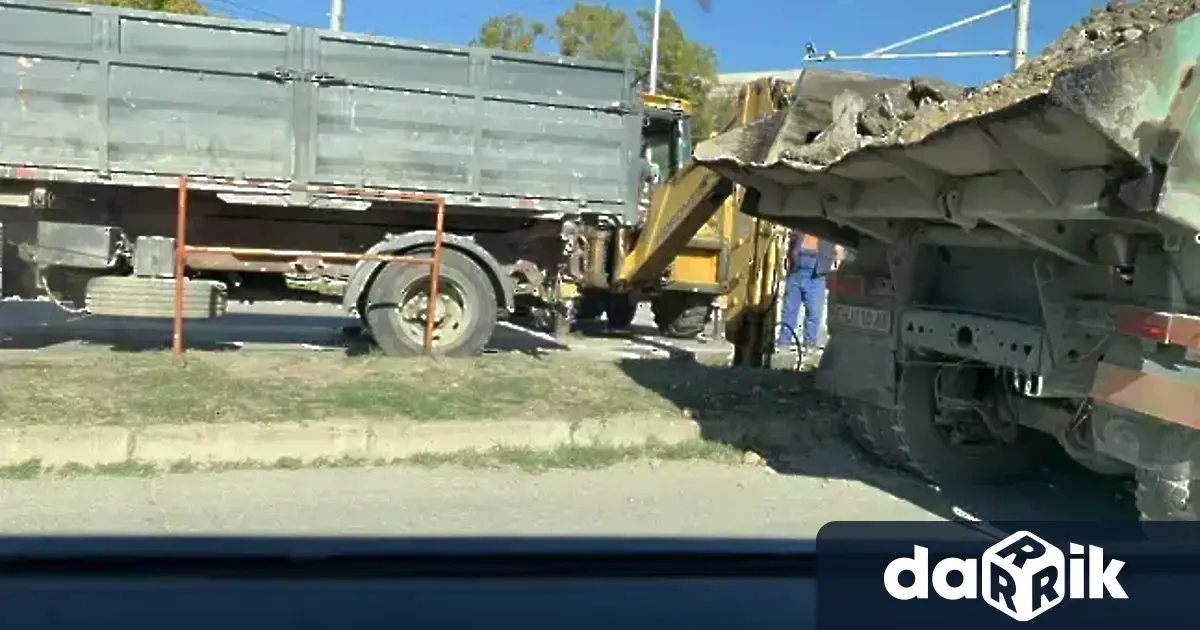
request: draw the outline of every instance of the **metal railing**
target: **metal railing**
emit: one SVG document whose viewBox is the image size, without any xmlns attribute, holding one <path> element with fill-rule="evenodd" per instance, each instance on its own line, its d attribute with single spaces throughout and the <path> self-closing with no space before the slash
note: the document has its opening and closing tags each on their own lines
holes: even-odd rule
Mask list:
<svg viewBox="0 0 1200 630">
<path fill-rule="evenodd" d="M 178 181 L 177 214 L 174 271 L 174 309 L 172 339 L 172 353 L 178 357 L 184 354 L 183 327 L 185 273 L 189 257 L 194 254 L 216 254 L 238 257 L 359 261 L 403 262 L 430 265 L 429 301 L 427 306 L 424 336 L 424 350 L 426 355 L 433 356 L 433 339 L 436 323 L 441 258 L 444 233 L 445 199 L 438 195 L 340 187 L 306 187 L 309 192 L 370 198 L 411 203 L 425 202 L 435 205 L 435 229 L 432 253 L 428 257 L 382 254 L 296 250 L 283 250 L 260 248 L 208 246 L 194 246 L 187 243 L 187 228 L 189 189 L 189 177 L 181 176 Z"/>
</svg>

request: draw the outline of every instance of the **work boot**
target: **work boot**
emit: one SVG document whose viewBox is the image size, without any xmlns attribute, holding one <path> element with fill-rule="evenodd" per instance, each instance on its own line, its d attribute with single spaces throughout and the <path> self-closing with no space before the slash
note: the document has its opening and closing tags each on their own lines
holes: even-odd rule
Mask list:
<svg viewBox="0 0 1200 630">
<path fill-rule="evenodd" d="M 779 342 L 777 341 L 774 347 L 774 354 L 796 354 L 798 350 L 797 346 L 793 343 L 787 342 Z"/>
<path fill-rule="evenodd" d="M 818 344 L 804 344 L 801 349 L 801 357 L 800 361 L 803 366 L 815 368 L 819 363 L 825 347 Z"/>
</svg>

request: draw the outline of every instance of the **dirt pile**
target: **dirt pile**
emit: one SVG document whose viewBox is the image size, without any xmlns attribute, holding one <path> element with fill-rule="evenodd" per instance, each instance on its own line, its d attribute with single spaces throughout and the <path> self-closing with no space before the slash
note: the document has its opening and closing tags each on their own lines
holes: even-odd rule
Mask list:
<svg viewBox="0 0 1200 630">
<path fill-rule="evenodd" d="M 918 141 L 946 125 L 1003 108 L 1048 90 L 1055 76 L 1059 71 L 1086 63 L 1099 56 L 1139 39 L 1156 28 L 1179 22 L 1200 11 L 1200 0 L 1144 0 L 1125 2 L 1111 0 L 1107 6 L 1094 9 L 1087 17 L 1064 33 L 1039 55 L 1028 60 L 1021 68 L 979 88 L 959 91 L 936 80 L 914 79 L 906 89 L 896 88 L 879 93 L 860 111 L 854 113 L 858 138 L 849 139 L 840 133 L 823 133 L 810 144 L 784 151 L 780 156 L 790 161 L 819 165 L 829 165 L 857 147 L 881 144 L 905 144 Z M 839 126 L 836 122 L 829 131 Z"/>
</svg>

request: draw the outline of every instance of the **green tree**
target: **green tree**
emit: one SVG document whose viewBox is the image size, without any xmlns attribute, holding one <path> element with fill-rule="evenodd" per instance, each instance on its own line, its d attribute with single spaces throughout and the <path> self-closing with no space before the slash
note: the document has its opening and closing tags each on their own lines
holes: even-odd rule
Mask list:
<svg viewBox="0 0 1200 630">
<path fill-rule="evenodd" d="M 210 14 L 206 7 L 197 0 L 75 0 L 79 3 L 95 4 L 133 9 L 168 12 L 180 14 L 205 16 Z"/>
<path fill-rule="evenodd" d="M 605 4 L 595 4 L 576 0 L 573 5 L 555 18 L 553 32 L 533 31 L 538 22 L 527 22 L 521 15 L 509 14 L 491 18 L 481 27 L 479 37 L 472 43 L 494 48 L 525 51 L 533 49 L 538 35 L 544 34 L 552 38 L 560 54 L 633 65 L 644 80 L 648 80 L 653 16 L 649 10 L 640 10 L 632 17 L 621 10 Z M 660 93 L 688 100 L 694 106 L 693 133 L 695 139 L 703 139 L 726 121 L 716 119 L 729 117 L 729 104 L 706 103 L 709 87 L 716 79 L 717 58 L 713 48 L 689 40 L 671 11 L 663 10 L 660 16 L 659 67 L 656 90 Z"/>
<path fill-rule="evenodd" d="M 738 115 L 738 92 L 708 90 L 702 98 L 702 106 L 700 110 L 704 117 L 703 124 L 708 128 L 697 131 L 693 134 L 696 140 L 706 139 L 713 132 L 718 132 L 733 122 Z"/>
<path fill-rule="evenodd" d="M 638 49 L 637 34 L 626 13 L 605 4 L 591 4 L 577 0 L 573 5 L 556 18 L 554 37 L 561 54 L 617 63 L 625 63 L 634 59 Z"/>
<path fill-rule="evenodd" d="M 716 79 L 717 69 L 717 57 L 713 48 L 689 40 L 670 10 L 664 9 L 660 15 L 659 34 L 657 92 L 688 100 L 694 106 L 693 136 L 698 139 L 707 138 L 718 123 L 715 118 L 719 113 L 707 107 L 709 88 Z M 644 9 L 636 11 L 641 27 L 636 65 L 646 73 L 647 81 L 652 49 L 653 12 Z"/>
<path fill-rule="evenodd" d="M 533 51 L 539 39 L 547 33 L 545 25 L 537 21 L 527 21 L 522 15 L 512 13 L 490 18 L 481 26 L 477 38 L 470 42 L 471 46 L 476 46 L 518 52 L 528 52 Z"/>
</svg>

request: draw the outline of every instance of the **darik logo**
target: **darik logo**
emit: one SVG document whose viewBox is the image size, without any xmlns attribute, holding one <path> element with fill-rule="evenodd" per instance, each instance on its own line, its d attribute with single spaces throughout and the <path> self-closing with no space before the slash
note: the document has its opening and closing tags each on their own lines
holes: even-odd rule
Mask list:
<svg viewBox="0 0 1200 630">
<path fill-rule="evenodd" d="M 989 604 L 1018 621 L 1030 621 L 1066 599 L 1129 599 L 1117 577 L 1125 562 L 1113 559 L 1105 560 L 1102 548 L 1069 543 L 1069 560 L 1062 550 L 1029 532 L 1021 531 L 1011 535 L 986 550 L 982 558 L 982 572 L 979 559 L 945 558 L 929 569 L 929 549 L 915 545 L 912 557 L 899 558 L 889 563 L 884 574 L 884 585 L 889 595 L 899 600 L 928 599 L 930 586 L 938 597 L 951 600 L 982 598 Z M 912 584 L 904 585 L 900 580 L 902 574 L 912 574 Z"/>
</svg>

